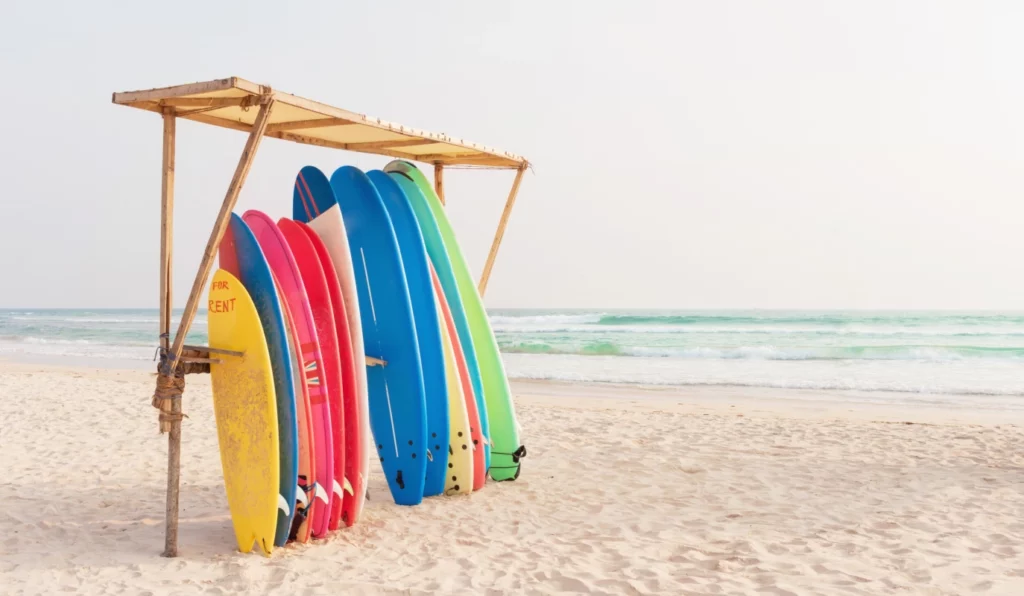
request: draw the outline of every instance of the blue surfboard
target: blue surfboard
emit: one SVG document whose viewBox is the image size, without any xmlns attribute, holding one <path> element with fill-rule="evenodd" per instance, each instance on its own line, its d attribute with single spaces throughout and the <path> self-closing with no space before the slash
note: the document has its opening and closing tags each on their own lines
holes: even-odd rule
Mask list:
<svg viewBox="0 0 1024 596">
<path fill-rule="evenodd" d="M 419 346 L 402 258 L 391 221 L 382 200 L 370 179 L 358 168 L 345 166 L 335 170 L 330 182 L 342 214 L 351 250 L 359 299 L 365 351 L 367 356 L 382 360 L 383 365 L 367 365 L 371 425 L 378 454 L 395 502 L 402 505 L 415 505 L 422 502 L 428 458 L 426 403 Z M 317 205 L 319 212 L 329 209 L 332 205 Z"/>
<path fill-rule="evenodd" d="M 418 222 L 428 255 L 433 264 L 448 302 L 462 347 L 467 368 L 474 390 L 484 443 L 486 468 L 490 468 L 490 433 L 482 379 L 470 328 L 453 270 L 437 223 L 418 187 L 412 180 L 400 173 L 387 173 L 401 188 Z"/>
<path fill-rule="evenodd" d="M 298 473 L 298 437 L 292 363 L 281 300 L 277 292 L 269 266 L 255 237 L 248 225 L 236 214 L 232 213 L 228 229 L 220 246 L 219 258 L 221 267 L 235 275 L 242 283 L 254 302 L 267 342 L 274 382 L 276 397 L 280 452 L 280 482 L 278 515 L 274 542 L 275 546 L 284 546 L 288 538 L 295 507 Z"/>
<path fill-rule="evenodd" d="M 435 301 L 428 259 L 422 236 L 414 214 L 401 188 L 386 174 L 378 169 L 366 174 L 376 188 L 391 220 L 401 254 L 408 286 L 419 346 L 426 401 L 428 449 L 431 455 L 427 462 L 425 496 L 443 494 L 445 486 L 449 448 L 449 416 L 448 393 L 442 338 L 439 325 L 438 306 Z"/>
</svg>

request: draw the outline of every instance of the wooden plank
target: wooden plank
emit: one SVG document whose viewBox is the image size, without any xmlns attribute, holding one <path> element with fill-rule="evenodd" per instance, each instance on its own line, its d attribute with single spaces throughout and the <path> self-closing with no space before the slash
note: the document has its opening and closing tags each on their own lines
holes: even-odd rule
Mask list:
<svg viewBox="0 0 1024 596">
<path fill-rule="evenodd" d="M 223 361 L 219 359 L 213 359 L 204 357 L 190 356 L 181 356 L 179 359 L 180 362 L 189 363 L 201 363 L 210 364 L 214 363 L 219 364 Z"/>
<path fill-rule="evenodd" d="M 276 123 L 268 126 L 268 133 L 274 133 L 295 130 L 301 130 L 340 126 L 345 126 L 362 123 L 347 119 L 339 118 L 323 118 L 315 119 Z"/>
<path fill-rule="evenodd" d="M 349 148 L 349 144 L 342 143 L 295 133 L 287 132 L 275 132 L 273 133 L 268 133 L 267 136 L 298 143 L 343 150 L 354 150 Z M 382 155 L 403 159 L 414 160 L 415 156 L 406 153 L 402 153 L 393 149 L 374 149 L 362 149 L 358 152 Z"/>
<path fill-rule="evenodd" d="M 415 156 L 416 159 L 427 163 L 432 163 L 436 161 L 444 162 L 446 160 L 472 160 L 476 159 L 489 160 L 493 160 L 497 158 L 493 155 L 476 152 L 460 152 L 458 153 L 446 153 L 420 154 Z"/>
<path fill-rule="evenodd" d="M 478 290 L 481 296 L 484 296 L 491 272 L 515 201 L 517 196 L 521 181 L 527 167 L 523 165 L 518 170 L 496 231 L 488 257 L 478 285 Z"/>
<path fill-rule="evenodd" d="M 228 355 L 236 357 L 244 357 L 245 352 L 215 348 L 207 346 L 198 346 L 186 344 L 183 347 L 184 350 L 191 350 L 213 354 L 217 354 Z"/>
<path fill-rule="evenodd" d="M 368 149 L 389 149 L 436 144 L 436 141 L 429 139 L 408 139 L 404 140 L 373 141 L 365 142 L 345 143 L 347 150 L 354 151 L 362 151 Z"/>
<path fill-rule="evenodd" d="M 435 192 L 439 199 L 442 205 L 446 205 L 446 202 L 444 192 L 443 178 L 444 164 L 436 163 L 434 167 L 434 182 Z"/>
<path fill-rule="evenodd" d="M 245 95 L 238 97 L 196 97 L 168 98 L 158 101 L 162 106 L 181 107 L 208 108 L 214 108 L 238 106 L 246 106 L 255 105 L 259 100 L 258 96 Z"/>
<path fill-rule="evenodd" d="M 220 118 L 196 112 L 179 112 L 178 115 L 181 118 L 198 122 L 245 132 L 251 132 L 252 126 L 246 123 L 224 118 Z"/>
<path fill-rule="evenodd" d="M 186 96 L 225 90 L 236 87 L 237 77 L 231 77 L 223 79 L 166 87 L 134 91 L 113 93 L 112 102 L 118 104 L 130 104 L 135 102 L 159 100 L 165 98 Z"/>
<path fill-rule="evenodd" d="M 266 129 L 274 100 L 268 99 L 260 108 L 246 144 L 238 163 L 208 242 L 181 320 L 171 350 L 170 359 L 175 362 L 181 354 L 185 336 L 193 321 L 197 310 L 200 296 L 204 288 L 219 246 L 233 209 Z"/>
</svg>

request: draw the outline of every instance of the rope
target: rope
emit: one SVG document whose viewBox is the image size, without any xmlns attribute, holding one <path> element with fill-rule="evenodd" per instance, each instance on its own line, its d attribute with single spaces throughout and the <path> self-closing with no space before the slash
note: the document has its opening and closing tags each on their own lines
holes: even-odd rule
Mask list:
<svg viewBox="0 0 1024 596">
<path fill-rule="evenodd" d="M 525 445 L 521 445 L 517 450 L 511 453 L 499 452 L 492 449 L 491 454 L 510 456 L 515 465 L 507 466 L 499 466 L 491 465 L 488 469 L 515 469 L 516 471 L 514 476 L 506 481 L 513 481 L 519 478 L 521 470 L 520 459 L 526 456 L 527 453 Z"/>
<path fill-rule="evenodd" d="M 160 410 L 159 421 L 159 428 L 161 433 L 165 433 L 171 430 L 172 423 L 181 421 L 186 416 L 180 412 L 173 412 L 173 403 L 178 399 L 179 407 L 185 384 L 184 376 L 170 375 L 160 372 L 157 377 L 155 391 L 152 398 L 151 405 Z"/>
<path fill-rule="evenodd" d="M 517 450 L 511 453 L 499 452 L 492 449 L 491 453 L 493 454 L 511 456 L 513 463 L 519 463 L 520 459 L 527 455 L 527 451 L 525 445 L 521 445 Z M 503 468 L 511 468 L 517 466 L 504 466 Z"/>
</svg>

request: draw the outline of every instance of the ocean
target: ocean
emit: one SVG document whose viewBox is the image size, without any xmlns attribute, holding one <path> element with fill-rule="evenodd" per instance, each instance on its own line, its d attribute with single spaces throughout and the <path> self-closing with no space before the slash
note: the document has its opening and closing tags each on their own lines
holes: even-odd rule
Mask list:
<svg viewBox="0 0 1024 596">
<path fill-rule="evenodd" d="M 970 407 L 1024 410 L 1024 312 L 676 311 L 518 310 L 491 310 L 491 321 L 511 378 L 658 386 L 724 386 L 851 391 L 866 401 L 921 403 L 951 402 Z M 155 355 L 158 313 L 155 309 L 101 310 L 22 310 L 0 310 L 0 357 L 82 362 L 98 366 L 129 365 L 146 368 Z M 189 343 L 206 343 L 206 316 L 199 313 Z"/>
</svg>

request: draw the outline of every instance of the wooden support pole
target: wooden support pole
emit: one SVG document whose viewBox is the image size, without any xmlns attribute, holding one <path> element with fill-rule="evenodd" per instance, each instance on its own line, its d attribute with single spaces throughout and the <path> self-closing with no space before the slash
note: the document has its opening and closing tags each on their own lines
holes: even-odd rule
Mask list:
<svg viewBox="0 0 1024 596">
<path fill-rule="evenodd" d="M 231 214 L 267 126 L 273 103 L 272 96 L 263 97 L 259 111 L 230 183 L 191 289 L 174 341 L 166 360 L 167 373 L 176 374 L 186 335 L 194 319 L 199 303 L 199 298 L 203 291 Z M 173 400 L 174 412 L 179 415 L 172 420 L 169 434 L 165 542 L 164 557 L 177 557 L 177 544 L 179 505 L 180 459 L 181 437 L 181 398 Z"/>
<path fill-rule="evenodd" d="M 173 203 L 175 163 L 175 148 L 176 120 L 173 108 L 164 108 L 163 113 L 162 174 L 161 197 L 160 262 L 160 348 L 165 352 L 169 347 L 170 342 L 169 335 L 172 316 L 172 269 Z"/>
<path fill-rule="evenodd" d="M 482 298 L 485 293 L 486 289 L 499 248 L 502 241 L 505 229 L 517 196 L 521 181 L 526 170 L 527 164 L 524 164 L 519 167 L 495 234 L 490 251 L 481 276 L 478 286 L 478 291 Z"/>
<path fill-rule="evenodd" d="M 169 107 L 162 110 L 163 125 L 161 198 L 161 251 L 160 276 L 160 349 L 165 356 L 170 343 L 170 328 L 172 316 L 172 303 L 173 199 L 175 159 L 176 123 L 174 108 Z M 171 425 L 168 437 L 168 496 L 167 523 L 164 556 L 177 556 L 177 490 L 179 479 L 180 451 L 180 421 Z M 181 415 L 181 400 L 172 400 L 170 404 L 171 415 Z M 173 525 L 171 523 L 170 506 L 173 483 L 174 506 Z M 166 361 L 161 358 L 161 366 Z"/>
<path fill-rule="evenodd" d="M 439 199 L 442 205 L 446 205 L 443 181 L 443 173 L 444 165 L 441 163 L 436 163 L 434 167 L 434 180 L 435 192 Z"/>
</svg>

